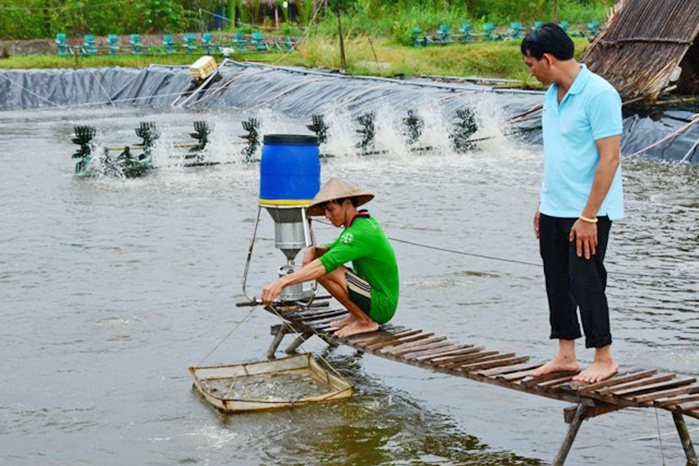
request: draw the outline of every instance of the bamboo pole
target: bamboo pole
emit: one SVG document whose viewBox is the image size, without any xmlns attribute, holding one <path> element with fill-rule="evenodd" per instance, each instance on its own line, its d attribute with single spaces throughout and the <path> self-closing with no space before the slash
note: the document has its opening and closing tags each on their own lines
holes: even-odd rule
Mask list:
<svg viewBox="0 0 699 466">
<path fill-rule="evenodd" d="M 568 431 L 559 451 L 552 463 L 552 466 L 563 466 L 563 465 L 575 439 L 584 417 L 587 407 L 581 403 L 577 407 L 574 418 L 573 418 Z"/>
<path fill-rule="evenodd" d="M 684 450 L 686 455 L 688 466 L 695 466 L 699 465 L 699 461 L 698 459 L 692 443 L 691 438 L 682 414 L 673 410 L 672 415 L 676 427 Z"/>
</svg>

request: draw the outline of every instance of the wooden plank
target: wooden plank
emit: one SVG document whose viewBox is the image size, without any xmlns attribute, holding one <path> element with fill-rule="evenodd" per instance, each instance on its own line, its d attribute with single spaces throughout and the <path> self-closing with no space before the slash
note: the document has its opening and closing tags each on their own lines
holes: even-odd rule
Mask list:
<svg viewBox="0 0 699 466">
<path fill-rule="evenodd" d="M 336 337 L 340 343 L 350 346 L 354 345 L 355 341 L 377 340 L 394 337 L 394 332 L 403 331 L 405 327 L 391 327 L 387 330 L 380 329 L 375 331 L 355 335 L 348 337 Z M 333 332 L 338 330 L 338 328 L 331 327 L 327 324 L 323 324 L 321 328 L 327 330 L 332 328 Z M 317 327 L 311 326 L 306 326 L 311 332 Z"/>
<path fill-rule="evenodd" d="M 307 317 L 324 313 L 331 312 L 341 311 L 342 312 L 349 312 L 345 309 L 340 308 L 336 309 L 315 308 L 309 309 L 305 309 L 300 306 L 297 310 L 283 314 L 283 317 L 287 319 L 299 321 Z"/>
<path fill-rule="evenodd" d="M 578 373 L 564 373 L 559 373 L 559 378 L 548 380 L 535 385 L 538 390 L 552 390 L 557 389 L 561 387 L 570 381 Z"/>
<path fill-rule="evenodd" d="M 394 340 L 387 345 L 379 345 L 378 343 L 372 346 L 371 351 L 377 351 L 395 347 L 405 344 L 409 344 L 421 341 L 431 337 L 435 334 L 432 333 L 418 333 L 416 334 L 398 338 Z"/>
<path fill-rule="evenodd" d="M 388 324 L 386 326 L 382 326 L 374 332 L 365 333 L 361 333 L 357 335 L 353 335 L 345 338 L 349 340 L 349 339 L 354 338 L 353 342 L 358 341 L 362 341 L 366 343 L 367 340 L 386 338 L 389 338 L 398 334 L 406 331 L 410 331 L 410 329 L 407 329 L 401 325 L 395 326 Z"/>
<path fill-rule="evenodd" d="M 594 393 L 601 395 L 605 395 L 611 393 L 611 392 L 622 391 L 629 389 L 635 388 L 662 382 L 675 378 L 675 374 L 664 374 L 658 375 L 623 384 L 615 386 L 607 387 L 594 391 Z"/>
<path fill-rule="evenodd" d="M 575 395 L 579 397 L 580 396 L 577 392 L 569 390 L 569 387 L 572 382 L 572 377 L 567 380 L 556 383 L 548 384 L 546 387 L 547 390 L 564 391 Z M 596 397 L 595 400 L 599 400 Z"/>
<path fill-rule="evenodd" d="M 588 408 L 585 413 L 583 418 L 588 419 L 605 414 L 623 409 L 627 407 L 623 405 L 617 405 L 604 403 Z M 575 411 L 577 410 L 577 406 L 571 406 L 573 407 L 564 408 L 564 421 L 569 424 L 573 419 Z"/>
<path fill-rule="evenodd" d="M 526 362 L 521 364 L 516 364 L 508 366 L 479 371 L 478 374 L 483 376 L 494 377 L 507 374 L 523 371 L 530 371 L 541 366 L 543 364 L 539 362 L 535 363 L 530 362 Z"/>
<path fill-rule="evenodd" d="M 311 322 L 318 319 L 323 319 L 329 317 L 344 315 L 349 315 L 348 311 L 344 310 L 329 310 L 327 311 L 310 313 L 307 315 L 300 318 L 294 317 L 292 320 L 303 323 Z"/>
<path fill-rule="evenodd" d="M 532 370 L 530 369 L 520 371 L 506 374 L 499 375 L 495 377 L 497 380 L 501 380 L 507 382 L 517 382 L 530 376 Z"/>
<path fill-rule="evenodd" d="M 369 341 L 385 339 L 395 337 L 391 333 L 380 330 L 375 331 L 351 336 L 345 338 L 348 344 L 354 345 L 355 344 L 365 343 Z"/>
<path fill-rule="evenodd" d="M 435 366 L 449 368 L 457 366 L 466 361 L 475 360 L 480 359 L 484 357 L 489 357 L 500 353 L 496 351 L 479 351 L 477 352 L 473 352 L 469 354 L 465 354 L 460 356 L 456 356 L 450 359 L 442 361 L 434 364 Z"/>
<path fill-rule="evenodd" d="M 472 354 L 472 353 L 481 351 L 485 348 L 481 347 L 477 347 L 473 346 L 463 350 L 455 352 L 451 354 L 443 356 L 437 356 L 432 359 L 431 363 L 436 365 L 444 361 L 453 359 L 455 357 L 467 354 Z"/>
<path fill-rule="evenodd" d="M 618 391 L 613 391 L 612 396 L 634 398 L 627 396 L 635 393 L 642 393 L 673 388 L 691 384 L 695 382 L 696 378 L 690 378 L 686 377 L 680 378 L 675 377 L 670 380 L 654 384 L 641 386 Z"/>
<path fill-rule="evenodd" d="M 684 411 L 690 411 L 699 410 L 699 403 L 684 403 L 677 406 L 680 409 Z"/>
<path fill-rule="evenodd" d="M 331 334 L 338 330 L 328 324 L 323 324 L 316 327 L 310 326 L 304 328 L 308 329 L 316 333 L 329 334 Z"/>
<path fill-rule="evenodd" d="M 393 342 L 397 345 L 408 343 L 428 338 L 434 335 L 432 332 L 427 333 L 420 330 L 416 332 L 410 332 L 404 335 L 398 336 Z"/>
<path fill-rule="evenodd" d="M 404 356 L 406 360 L 414 360 L 420 362 L 444 356 L 448 356 L 454 354 L 460 350 L 473 347 L 473 345 L 465 345 L 453 344 L 453 345 L 441 348 L 437 350 L 430 351 L 418 354 L 410 354 Z"/>
<path fill-rule="evenodd" d="M 450 341 L 445 337 L 423 331 L 390 324 L 382 326 L 378 331 L 347 337 L 337 337 L 332 335 L 337 329 L 330 327 L 330 323 L 349 314 L 344 309 L 324 310 L 319 309 L 299 310 L 299 306 L 291 306 L 285 314 L 277 316 L 284 322 L 301 332 L 314 332 L 330 344 L 344 344 L 362 351 L 370 351 L 380 356 L 421 367 L 462 376 L 474 380 L 551 398 L 579 403 L 599 410 L 594 412 L 600 414 L 630 406 L 656 406 L 699 418 L 699 386 L 694 378 L 665 374 L 658 375 L 656 370 L 627 369 L 607 380 L 591 384 L 570 381 L 577 373 L 557 373 L 533 378 L 530 373 L 542 364 L 530 362 L 528 356 L 517 356 L 513 353 L 502 354 L 497 351 L 487 351 L 482 347 Z"/>
<path fill-rule="evenodd" d="M 608 379 L 595 383 L 589 384 L 582 382 L 572 382 L 570 389 L 582 392 L 592 392 L 599 389 L 634 381 L 655 375 L 657 370 L 631 370 L 627 371 L 621 372 Z"/>
<path fill-rule="evenodd" d="M 394 339 L 407 334 L 416 334 L 422 332 L 422 330 L 416 329 L 415 330 L 406 328 L 396 333 L 378 331 L 365 334 L 355 335 L 347 338 L 349 345 L 362 345 L 364 346 L 374 344 L 381 341 L 393 340 Z"/>
<path fill-rule="evenodd" d="M 394 356 L 413 351 L 413 349 L 436 342 L 441 342 L 447 339 L 446 337 L 436 336 L 433 334 L 422 334 L 421 338 L 410 341 L 399 341 L 390 346 L 382 348 L 378 352 L 382 354 L 387 354 L 389 353 Z"/>
<path fill-rule="evenodd" d="M 315 319 L 311 321 L 304 321 L 302 325 L 311 326 L 319 326 L 327 324 L 329 324 L 338 320 L 342 316 L 325 316 L 327 317 L 319 318 Z M 339 327 L 335 328 L 339 330 Z"/>
<path fill-rule="evenodd" d="M 519 384 L 527 387 L 531 387 L 552 380 L 557 380 L 563 377 L 570 375 L 570 379 L 579 372 L 556 372 L 539 376 L 530 376 L 520 381 Z"/>
<path fill-rule="evenodd" d="M 274 336 L 278 334 L 280 332 L 282 332 L 286 334 L 298 333 L 286 323 L 282 324 L 271 325 L 270 328 L 270 335 Z"/>
<path fill-rule="evenodd" d="M 428 349 L 434 346 L 434 344 L 443 343 L 446 339 L 446 337 L 440 336 L 436 336 L 429 338 L 410 344 L 401 345 L 391 350 L 382 350 L 390 353 L 394 356 L 401 356 L 404 354 L 413 353 L 420 350 Z"/>
<path fill-rule="evenodd" d="M 394 335 L 383 335 L 382 338 L 378 338 L 357 343 L 357 344 L 362 346 L 371 351 L 384 347 L 384 346 L 394 344 L 402 339 L 408 338 L 417 335 L 422 334 L 422 330 L 416 329 L 407 331 Z"/>
<path fill-rule="evenodd" d="M 429 354 L 434 352 L 439 351 L 445 347 L 451 346 L 451 342 L 447 340 L 441 340 L 443 341 L 434 342 L 415 348 L 411 349 L 406 352 L 395 356 L 399 357 L 403 361 L 409 363 L 415 359 L 410 359 L 410 360 L 405 357 L 409 355 L 412 357 L 416 355 Z"/>
<path fill-rule="evenodd" d="M 505 353 L 493 352 L 497 354 L 495 354 L 486 356 L 469 361 L 465 361 L 457 365 L 456 370 L 463 371 L 470 371 L 473 366 L 476 365 L 496 361 L 498 361 L 515 357 L 515 353 Z"/>
<path fill-rule="evenodd" d="M 671 397 L 656 399 L 653 404 L 656 406 L 664 408 L 671 408 L 674 406 L 681 404 L 695 401 L 699 401 L 699 394 L 694 394 L 692 395 Z"/>
<path fill-rule="evenodd" d="M 699 392 L 699 386 L 695 385 L 691 385 L 678 388 L 667 389 L 667 390 L 656 391 L 652 393 L 632 397 L 633 400 L 642 403 L 649 401 L 653 401 L 659 399 L 681 395 L 692 394 Z"/>
<path fill-rule="evenodd" d="M 347 313 L 336 313 L 332 314 L 323 316 L 316 316 L 308 318 L 298 322 L 302 325 L 312 325 L 317 324 L 323 322 L 330 322 L 343 319 L 347 316 Z"/>
<path fill-rule="evenodd" d="M 450 341 L 446 339 L 442 341 L 422 348 L 417 348 L 401 355 L 406 361 L 413 360 L 417 357 L 427 354 L 435 354 L 442 351 L 446 348 L 453 348 L 459 346 Z"/>
<path fill-rule="evenodd" d="M 496 360 L 489 362 L 475 363 L 471 365 L 469 369 L 472 371 L 476 371 L 480 372 L 487 369 L 496 368 L 501 368 L 505 366 L 510 366 L 514 364 L 518 364 L 527 362 L 529 360 L 529 356 L 514 356 L 514 353 L 512 357 Z"/>
</svg>

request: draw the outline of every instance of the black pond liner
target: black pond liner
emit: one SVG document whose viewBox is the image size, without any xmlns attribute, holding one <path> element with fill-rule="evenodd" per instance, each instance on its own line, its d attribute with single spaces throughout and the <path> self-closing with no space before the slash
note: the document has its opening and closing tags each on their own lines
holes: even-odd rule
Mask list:
<svg viewBox="0 0 699 466">
<path fill-rule="evenodd" d="M 526 111 L 542 101 L 542 92 L 503 89 L 469 82 L 448 83 L 428 80 L 404 80 L 368 77 L 352 77 L 330 72 L 226 61 L 220 69 L 221 78 L 190 99 L 188 108 L 239 112 L 254 109 L 271 108 L 280 113 L 296 117 L 308 118 L 334 106 L 343 106 L 354 117 L 388 103 L 400 115 L 424 101 L 437 103 L 448 118 L 456 119 L 456 112 L 462 107 L 471 107 L 485 96 L 506 115 L 516 115 Z M 168 109 L 177 98 L 192 88 L 192 79 L 188 67 L 152 65 L 142 69 L 120 68 L 32 70 L 0 70 L 0 111 L 100 106 L 132 106 Z M 671 105 L 662 102 L 657 106 L 628 108 L 624 109 L 624 132 L 622 140 L 622 157 L 637 156 L 672 161 L 699 163 L 699 124 L 688 125 L 699 112 L 699 104 Z M 530 143 L 541 144 L 540 126 L 535 113 L 523 123 L 514 126 L 516 136 Z M 665 138 L 667 140 L 637 155 L 632 155 Z"/>
</svg>

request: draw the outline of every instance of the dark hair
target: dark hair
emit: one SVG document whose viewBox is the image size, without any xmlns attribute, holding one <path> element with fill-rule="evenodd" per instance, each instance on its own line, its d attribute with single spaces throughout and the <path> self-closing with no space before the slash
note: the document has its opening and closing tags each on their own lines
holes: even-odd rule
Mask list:
<svg viewBox="0 0 699 466">
<path fill-rule="evenodd" d="M 524 38 L 521 44 L 521 51 L 523 55 L 533 57 L 539 60 L 543 57 L 544 53 L 549 53 L 559 60 L 566 60 L 574 58 L 574 44 L 572 40 L 561 27 L 553 23 L 546 23 L 537 30 L 532 31 Z"/>
<path fill-rule="evenodd" d="M 342 198 L 334 199 L 327 202 L 337 203 L 335 204 L 341 205 L 346 201 L 350 201 L 353 206 L 357 208 L 357 198 L 355 197 L 345 197 L 347 198 Z"/>
</svg>

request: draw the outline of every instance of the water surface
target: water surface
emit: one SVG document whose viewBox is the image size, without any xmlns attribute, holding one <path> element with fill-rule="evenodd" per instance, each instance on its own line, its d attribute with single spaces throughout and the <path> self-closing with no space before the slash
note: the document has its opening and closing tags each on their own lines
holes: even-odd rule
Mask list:
<svg viewBox="0 0 699 466">
<path fill-rule="evenodd" d="M 3 301 L 1 335 L 3 347 L 0 411 L 0 463 L 15 465 L 135 464 L 336 465 L 538 465 L 551 460 L 566 432 L 561 413 L 566 404 L 422 370 L 339 348 L 325 357 L 356 387 L 356 394 L 347 401 L 268 413 L 224 416 L 210 408 L 191 388 L 188 364 L 226 364 L 263 359 L 275 318 L 260 309 L 238 308 L 244 264 L 257 210 L 258 168 L 240 162 L 202 169 L 185 169 L 173 164 L 140 180 L 74 177 L 70 135 L 75 124 L 97 125 L 102 143 L 137 143 L 133 130 L 140 121 L 157 121 L 167 142 L 186 140 L 193 119 L 204 119 L 217 125 L 209 158 L 238 161 L 239 121 L 251 115 L 216 112 L 194 114 L 128 109 L 17 111 L 1 113 L 0 278 Z M 395 323 L 430 330 L 458 340 L 545 359 L 556 349 L 549 339 L 544 285 L 531 224 L 541 177 L 541 150 L 505 139 L 483 111 L 483 134 L 497 136 L 467 155 L 448 153 L 445 133 L 435 129 L 429 138 L 444 150 L 420 155 L 408 153 L 396 140 L 395 124 L 380 129 L 380 142 L 390 153 L 368 159 L 345 154 L 323 163 L 323 179 L 338 175 L 361 184 L 377 194 L 368 207 L 394 241 L 400 267 L 402 296 Z M 644 366 L 699 376 L 699 247 L 699 167 L 635 159 L 624 166 L 628 217 L 613 226 L 608 258 L 615 354 L 622 366 Z M 668 412 L 626 410 L 584 423 L 567 464 L 681 465 L 685 460 Z M 264 214 L 248 286 L 254 294 L 272 278 L 285 257 L 273 247 L 272 221 Z M 300 132 L 309 122 L 263 110 L 264 132 Z M 350 153 L 355 131 L 339 111 L 332 148 L 335 153 Z M 316 222 L 318 240 L 331 240 L 338 230 Z M 325 345 L 312 339 L 302 349 L 324 355 Z M 580 346 L 580 358 L 588 363 L 593 355 Z M 692 432 L 699 431 L 697 420 L 687 420 Z M 522 261 L 517 264 L 468 254 Z M 432 246 L 464 253 L 437 251 Z"/>
</svg>

